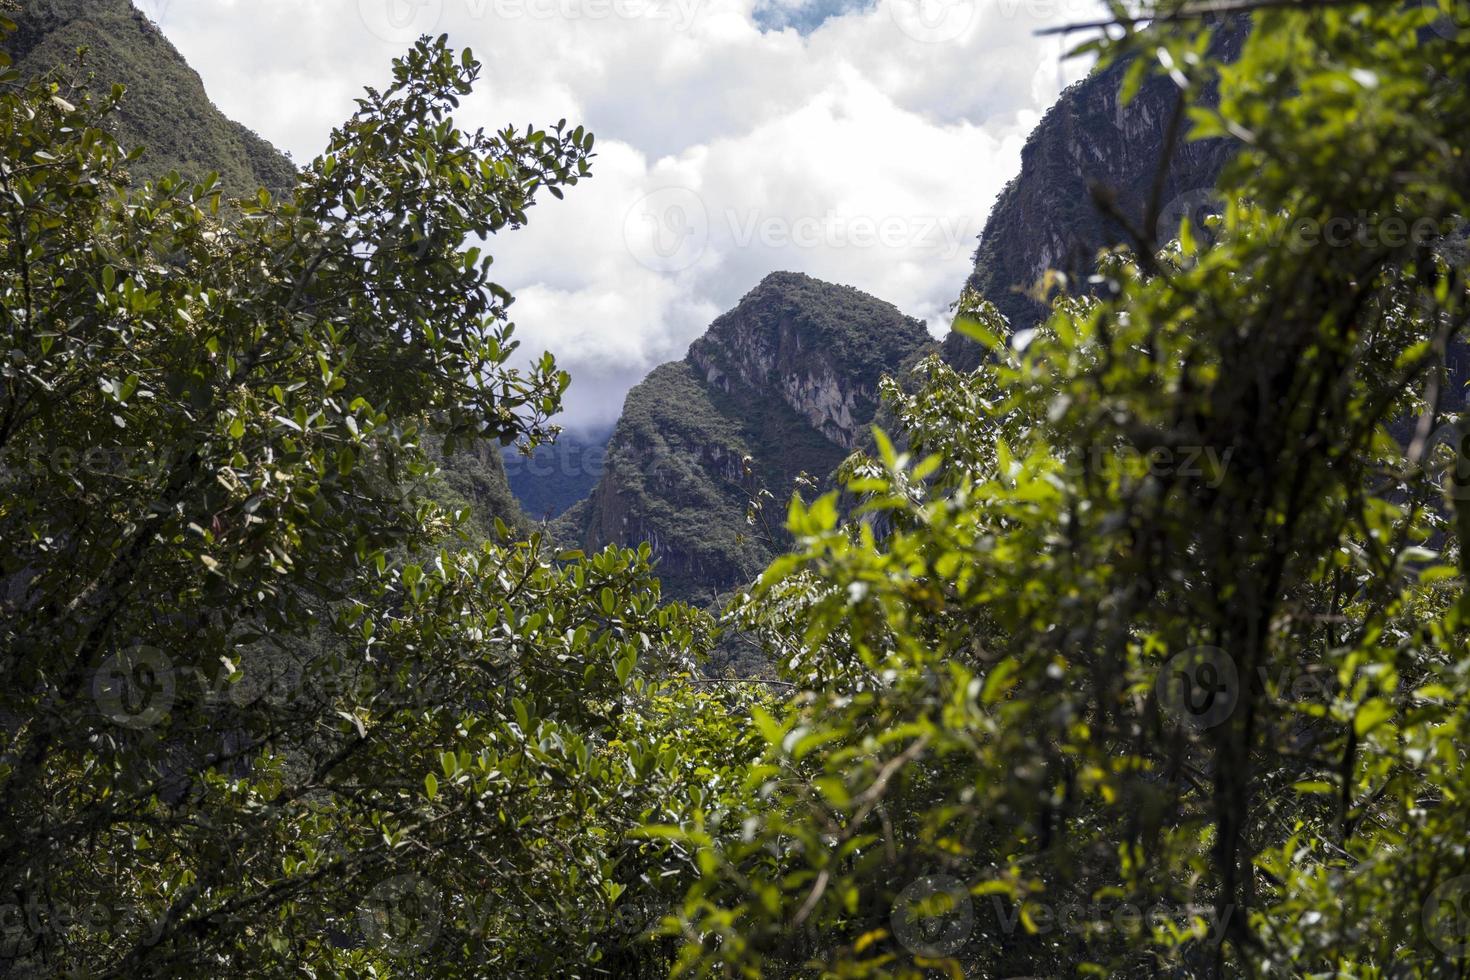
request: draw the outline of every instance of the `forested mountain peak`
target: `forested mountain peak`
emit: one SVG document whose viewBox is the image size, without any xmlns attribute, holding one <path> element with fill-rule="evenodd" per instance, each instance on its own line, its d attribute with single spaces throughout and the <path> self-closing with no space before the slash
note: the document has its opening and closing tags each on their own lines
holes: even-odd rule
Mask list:
<svg viewBox="0 0 1470 980">
<path fill-rule="evenodd" d="M 63 76 L 82 81 L 92 79 L 105 90 L 120 82 L 128 92 L 113 126 L 123 147 L 144 146 L 146 155 L 132 167 L 135 177 L 150 178 L 175 170 L 194 179 L 218 171 L 224 191 L 235 196 L 253 195 L 260 186 L 276 191 L 292 186 L 296 171 L 291 161 L 252 131 L 224 116 L 211 102 L 198 75 L 152 21 L 128 0 L 22 0 L 11 14 L 19 29 L 4 42 L 22 76 L 38 75 L 61 68 Z M 79 66 L 77 51 L 87 49 Z"/>
<path fill-rule="evenodd" d="M 748 581 L 779 545 L 780 533 L 747 521 L 748 507 L 766 494 L 782 505 L 803 473 L 822 482 L 858 443 L 878 410 L 877 384 L 884 372 L 894 372 L 930 340 L 922 323 L 860 290 L 792 272 L 772 272 L 692 344 L 685 360 L 660 366 L 630 392 L 608 449 L 601 479 L 587 502 L 572 509 L 558 524 L 564 536 L 588 547 L 650 541 L 667 585 L 675 595 L 707 598 Z"/>
</svg>

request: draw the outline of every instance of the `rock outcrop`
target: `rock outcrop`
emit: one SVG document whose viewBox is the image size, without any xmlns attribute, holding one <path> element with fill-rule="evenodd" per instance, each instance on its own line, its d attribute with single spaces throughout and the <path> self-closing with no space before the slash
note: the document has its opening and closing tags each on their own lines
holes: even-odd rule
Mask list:
<svg viewBox="0 0 1470 980">
<path fill-rule="evenodd" d="M 1033 131 L 1023 149 L 1021 170 L 1001 192 L 983 230 L 967 286 L 997 307 L 1017 330 L 1036 325 L 1047 309 L 1033 297 L 1033 289 L 1050 268 L 1068 274 L 1074 284 L 1085 283 L 1100 249 L 1132 241 L 1123 225 L 1105 212 L 1094 199 L 1093 189 L 1111 198 L 1116 211 L 1141 227 L 1164 152 L 1179 90 L 1167 76 L 1150 75 L 1126 105 L 1120 103 L 1120 86 L 1129 65 L 1120 63 L 1098 71 L 1068 88 Z M 1187 124 L 1181 126 L 1159 198 L 1164 206 L 1160 225 L 1179 222 L 1179 205 L 1194 203 L 1214 187 L 1235 145 L 1222 139 L 1189 141 Z M 1238 54 L 1247 32 L 1247 21 L 1239 18 L 1216 27 L 1211 53 L 1228 60 Z M 980 347 L 956 333 L 944 340 L 945 359 L 959 368 L 972 368 L 979 362 Z"/>
<path fill-rule="evenodd" d="M 685 360 L 663 365 L 630 392 L 606 454 L 604 472 L 590 499 L 571 509 L 557 525 L 562 538 L 589 548 L 648 541 L 658 558 L 665 587 L 673 596 L 703 601 L 755 577 L 782 543 L 785 503 L 802 473 L 823 481 L 863 437 L 876 412 L 878 381 L 930 342 L 925 327 L 888 304 L 853 289 L 790 273 L 774 273 L 766 278 L 692 345 Z M 748 522 L 749 504 L 763 490 L 772 495 L 760 520 Z"/>
</svg>

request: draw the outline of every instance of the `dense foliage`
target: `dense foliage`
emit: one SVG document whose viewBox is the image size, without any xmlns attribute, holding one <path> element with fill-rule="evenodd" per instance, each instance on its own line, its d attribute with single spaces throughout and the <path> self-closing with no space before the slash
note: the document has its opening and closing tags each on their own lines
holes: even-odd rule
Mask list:
<svg viewBox="0 0 1470 980">
<path fill-rule="evenodd" d="M 0 77 L 0 298 L 8 353 L 0 371 L 0 665 L 0 961 L 19 975 L 604 976 L 1463 976 L 1470 972 L 1470 769 L 1467 754 L 1470 439 L 1465 438 L 1470 33 L 1434 6 L 1260 9 L 1238 59 L 1221 66 L 1192 17 L 1158 18 L 1097 42 L 1106 58 L 1165 71 L 1190 106 L 1194 137 L 1231 140 L 1218 217 L 1156 241 L 1161 182 L 1121 248 L 1039 325 L 1016 330 L 986 303 L 967 305 L 959 324 L 988 354 L 968 373 L 931 358 L 884 389 L 896 431 L 844 465 L 845 491 L 790 502 L 790 547 L 731 608 L 729 622 L 762 638 L 780 680 L 726 684 L 696 674 L 715 625 L 699 611 L 663 603 L 651 546 L 587 555 L 438 506 L 446 486 L 433 461 L 485 438 L 539 440 L 568 382 L 549 357 L 516 372 L 508 303 L 478 242 L 521 225 L 541 190 L 557 195 L 587 174 L 593 139 L 578 127 L 465 133 L 450 119 L 479 65 L 426 38 L 396 65 L 391 88 L 370 92 L 288 196 L 226 201 L 214 184 L 169 177 L 132 189 L 104 121 L 122 93 L 74 98 L 52 81 Z M 691 396 L 681 423 L 738 446 L 744 435 Z M 696 389 L 683 364 L 660 384 Z M 650 417 L 648 438 L 682 438 Z"/>
<path fill-rule="evenodd" d="M 438 479 L 426 444 L 450 452 L 480 437 L 538 439 L 568 380 L 547 356 L 526 373 L 505 366 L 515 350 L 504 291 L 489 278 L 489 258 L 461 243 L 521 225 L 536 194 L 578 183 L 593 143 L 581 129 L 462 132 L 448 116 L 478 76 L 479 64 L 426 39 L 396 66 L 391 88 L 370 92 L 288 197 L 224 201 L 217 186 L 169 177 L 128 190 L 124 156 L 103 125 L 123 93 L 67 99 L 56 81 L 0 78 L 0 140 L 4 141 L 0 287 L 8 350 L 0 395 L 0 573 L 4 573 L 0 707 L 7 737 L 0 769 L 0 894 L 5 895 L 4 958 L 19 974 L 160 975 L 285 972 L 303 960 L 328 973 L 373 975 L 414 957 L 431 921 L 442 975 L 562 959 L 581 966 L 625 932 L 607 914 L 644 847 L 626 835 L 681 798 L 700 763 L 699 741 L 679 735 L 680 754 L 667 751 L 670 722 L 719 714 L 721 701 L 686 708 L 661 687 L 703 643 L 704 619 L 660 604 L 646 550 L 558 556 L 539 538 L 516 542 L 508 528 L 475 545 L 467 513 L 447 513 L 423 495 Z M 398 907 L 413 899 L 429 918 L 405 923 Z M 740 758 L 721 744 L 716 766 Z"/>
<path fill-rule="evenodd" d="M 856 465 L 851 489 L 868 497 L 858 520 L 842 523 L 833 497 L 791 507 L 798 548 L 768 569 L 745 610 L 802 693 L 760 722 L 771 748 L 747 780 L 749 816 L 737 848 L 710 840 L 700 814 L 679 830 L 709 868 L 670 927 L 687 938 L 681 968 L 749 974 L 818 968 L 836 975 L 905 975 L 926 966 L 973 974 L 1463 976 L 1467 961 L 1463 900 L 1470 892 L 1464 707 L 1470 682 L 1461 500 L 1443 497 L 1463 484 L 1466 448 L 1454 430 L 1464 403 L 1468 93 L 1466 36 L 1418 8 L 1261 12 L 1241 59 L 1221 69 L 1204 56 L 1209 38 L 1168 22 L 1109 46 L 1110 54 L 1140 51 L 1195 96 L 1219 74 L 1220 106 L 1193 108 L 1195 137 L 1231 135 L 1242 145 L 1222 184 L 1224 215 L 1162 250 L 1141 223 L 1134 252 L 1103 263 L 1098 300 L 1065 299 L 1042 327 L 1015 333 L 984 308 L 963 326 L 993 357 L 969 376 L 932 361 L 917 395 L 890 388 L 912 452 Z"/>
</svg>

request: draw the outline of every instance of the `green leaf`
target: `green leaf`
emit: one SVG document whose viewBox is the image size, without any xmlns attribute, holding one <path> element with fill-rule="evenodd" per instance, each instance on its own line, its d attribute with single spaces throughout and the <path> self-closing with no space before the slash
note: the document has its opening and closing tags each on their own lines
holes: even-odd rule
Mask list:
<svg viewBox="0 0 1470 980">
<path fill-rule="evenodd" d="M 953 323 L 953 329 L 962 335 L 977 342 L 990 351 L 998 350 L 1005 346 L 1005 340 L 994 332 L 981 320 L 972 316 L 962 315 L 956 317 Z"/>
<path fill-rule="evenodd" d="M 615 674 L 620 685 L 626 685 L 632 673 L 637 661 L 637 656 L 636 652 L 629 650 L 615 662 Z"/>
<path fill-rule="evenodd" d="M 1007 657 L 988 671 L 981 693 L 981 702 L 987 705 L 998 703 L 1015 684 L 1020 665 L 1014 657 Z"/>
<path fill-rule="evenodd" d="M 1380 698 L 1373 698 L 1361 705 L 1355 715 L 1353 722 L 1355 733 L 1360 737 L 1364 736 L 1395 715 L 1395 709 L 1387 702 Z"/>
<path fill-rule="evenodd" d="M 1304 794 L 1331 794 L 1335 792 L 1335 788 L 1331 783 L 1324 781 L 1301 781 L 1293 784 L 1292 787 L 1294 791 Z"/>
<path fill-rule="evenodd" d="M 780 745 L 785 738 L 786 730 L 777 720 L 761 707 L 757 706 L 752 709 L 752 719 L 755 723 L 758 730 L 768 743 L 772 745 Z"/>
</svg>

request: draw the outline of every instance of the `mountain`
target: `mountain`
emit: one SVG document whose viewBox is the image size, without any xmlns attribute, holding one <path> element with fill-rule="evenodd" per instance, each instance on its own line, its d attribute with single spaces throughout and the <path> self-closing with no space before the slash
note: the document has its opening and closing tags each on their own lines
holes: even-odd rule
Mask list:
<svg viewBox="0 0 1470 980">
<path fill-rule="evenodd" d="M 771 273 L 694 343 L 684 360 L 661 365 L 629 393 L 607 450 L 603 474 L 590 498 L 568 511 L 555 525 L 561 539 L 588 549 L 648 541 L 656 555 L 666 591 L 679 598 L 705 600 L 752 579 L 782 545 L 785 503 L 802 473 L 823 481 L 861 440 L 877 409 L 877 383 L 931 341 L 923 325 L 888 304 L 849 287 L 826 283 L 799 273 Z M 763 490 L 773 495 L 754 526 L 746 520 L 750 503 Z"/>
<path fill-rule="evenodd" d="M 507 447 L 501 452 L 510 489 L 525 512 L 536 519 L 549 520 L 558 517 L 591 494 L 601 476 L 612 429 L 588 432 L 564 431 L 554 444 L 543 444 L 528 458 L 515 447 Z"/>
<path fill-rule="evenodd" d="M 1001 192 L 983 230 L 967 287 L 999 308 L 1016 330 L 1034 326 L 1047 310 L 1029 294 L 1049 268 L 1068 273 L 1073 282 L 1084 282 L 1100 249 L 1131 241 L 1125 228 L 1096 204 L 1092 188 L 1112 198 L 1118 211 L 1136 225 L 1142 224 L 1164 152 L 1178 89 L 1167 76 L 1149 75 L 1130 102 L 1120 106 L 1119 89 L 1129 62 L 1121 62 L 1096 71 L 1068 88 L 1042 119 L 1023 147 L 1021 170 Z M 1233 142 L 1222 139 L 1187 141 L 1187 124 L 1182 127 L 1163 183 L 1161 224 L 1176 228 L 1182 211 L 1204 204 L 1232 153 Z M 1220 24 L 1211 43 L 1214 55 L 1228 59 L 1237 56 L 1248 30 L 1247 21 L 1239 18 Z M 954 332 L 943 341 L 944 358 L 958 368 L 971 369 L 980 361 L 980 346 Z"/>
<path fill-rule="evenodd" d="M 128 0 L 23 0 L 15 17 L 19 30 L 5 45 L 23 75 L 40 75 L 57 68 L 75 68 L 78 48 L 87 48 L 82 79 L 90 76 L 103 91 L 118 82 L 129 89 L 117 121 L 116 136 L 125 147 L 144 146 L 147 152 L 135 169 L 137 177 L 150 178 L 174 169 L 197 177 L 216 170 L 227 193 L 235 196 L 252 195 L 262 186 L 278 192 L 295 184 L 295 168 L 291 161 L 249 129 L 225 117 L 209 100 L 201 80 L 157 27 Z"/>
<path fill-rule="evenodd" d="M 23 78 L 59 70 L 76 78 L 77 49 L 87 48 L 81 77 L 104 91 L 119 82 L 128 87 L 114 132 L 124 147 L 144 146 L 145 154 L 133 168 L 135 178 L 149 178 L 174 170 L 198 179 L 208 172 L 219 172 L 223 189 L 231 196 L 254 196 L 262 186 L 279 193 L 295 185 L 296 169 L 289 159 L 260 137 L 222 114 L 210 101 L 199 77 L 157 27 L 128 0 L 22 0 L 18 12 L 11 11 L 18 28 L 3 44 Z M 497 517 L 516 530 L 529 533 L 531 526 L 510 491 L 498 447 L 483 446 L 442 459 L 443 472 L 429 492 L 445 506 L 470 507 L 481 530 L 488 533 Z"/>
<path fill-rule="evenodd" d="M 769 276 L 693 345 L 684 361 L 663 365 L 630 393 L 607 452 L 605 471 L 590 499 L 571 509 L 556 525 L 563 537 L 587 547 L 648 540 L 659 557 L 665 584 L 675 596 L 700 599 L 750 579 L 781 544 L 781 532 L 748 525 L 748 503 L 760 489 L 774 494 L 780 512 L 796 476 L 804 471 L 822 482 L 858 443 L 874 416 L 877 378 L 910 363 L 927 348 L 923 329 L 890 306 L 852 290 L 787 272 Z M 1050 268 L 1084 282 L 1098 250 L 1130 239 L 1124 226 L 1098 206 L 1094 189 L 1136 224 L 1145 216 L 1168 136 L 1178 90 L 1167 77 L 1149 76 L 1126 106 L 1118 97 L 1127 62 L 1096 71 L 1064 92 L 1026 142 L 1020 173 L 1005 187 L 989 217 L 967 285 L 997 306 L 1017 328 L 1035 325 L 1046 307 L 1027 294 Z M 1183 126 L 1161 185 L 1162 225 L 1176 226 L 1182 210 L 1203 203 L 1233 151 L 1228 140 L 1189 141 Z M 1222 24 L 1212 42 L 1215 53 L 1228 59 L 1238 53 L 1248 28 L 1244 19 Z M 953 333 L 941 347 L 947 360 L 963 369 L 979 363 L 980 347 Z M 769 526 L 779 526 L 781 514 L 766 508 Z"/>
<path fill-rule="evenodd" d="M 759 331 L 738 328 L 742 311 L 769 289 L 789 289 L 800 279 L 809 293 L 842 288 L 780 273 L 767 280 L 693 346 L 686 361 L 662 366 L 631 393 L 607 454 L 607 473 L 592 494 L 557 523 L 563 535 L 580 542 L 637 541 L 637 528 L 646 528 L 665 562 L 665 575 L 680 588 L 742 581 L 770 550 L 753 542 L 744 517 L 751 492 L 775 478 L 781 498 L 799 469 L 824 479 L 872 419 L 871 405 L 826 404 L 836 391 L 871 391 L 881 370 L 896 370 L 923 351 L 923 345 L 890 347 L 843 335 L 841 345 L 827 358 L 826 373 L 809 374 L 796 365 L 779 380 L 771 380 L 771 349 Z M 1120 212 L 1137 221 L 1146 213 L 1178 90 L 1166 76 L 1149 76 L 1129 104 L 1120 106 L 1119 89 L 1128 64 L 1124 62 L 1095 72 L 1067 89 L 1027 139 L 1020 172 L 1000 193 L 982 235 L 967 286 L 997 306 L 1017 329 L 1034 326 L 1047 309 L 1028 294 L 1048 269 L 1059 269 L 1084 282 L 1098 250 L 1129 240 L 1124 226 L 1100 210 L 1091 193 L 1094 186 L 1111 196 Z M 1177 225 L 1181 207 L 1201 203 L 1232 152 L 1227 140 L 1188 141 L 1181 132 L 1162 187 L 1163 224 Z M 745 474 L 740 460 L 762 434 L 749 432 L 751 418 L 794 411 L 809 421 L 790 430 L 821 439 L 796 443 L 784 456 L 802 461 L 795 469 L 756 459 L 758 473 Z M 548 497 L 564 507 L 589 481 L 542 462 L 540 478 L 512 482 L 521 501 L 533 515 L 544 512 Z M 941 347 L 947 361 L 964 370 L 979 362 L 980 346 L 952 332 Z M 1229 58 L 1239 53 L 1248 25 L 1241 18 L 1222 25 L 1212 43 L 1217 54 Z M 784 408 L 763 404 L 769 395 L 781 395 Z M 799 357 L 818 358 L 825 352 L 809 348 Z M 686 399 L 686 414 L 668 410 Z M 782 385 L 813 385 L 808 392 Z"/>
</svg>

